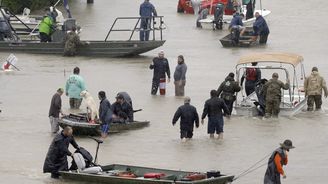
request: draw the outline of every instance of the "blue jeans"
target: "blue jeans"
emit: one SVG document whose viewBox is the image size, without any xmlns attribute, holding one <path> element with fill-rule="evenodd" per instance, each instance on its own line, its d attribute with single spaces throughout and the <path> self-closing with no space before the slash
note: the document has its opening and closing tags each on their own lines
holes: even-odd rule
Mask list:
<svg viewBox="0 0 328 184">
<path fill-rule="evenodd" d="M 141 18 L 140 29 L 140 41 L 148 41 L 149 39 L 149 35 L 151 27 L 151 19 L 149 18 Z"/>
<path fill-rule="evenodd" d="M 215 132 L 218 133 L 216 134 L 223 133 L 223 129 L 224 123 L 223 116 L 217 115 L 219 116 L 214 116 L 208 117 L 208 134 L 214 134 Z"/>
</svg>

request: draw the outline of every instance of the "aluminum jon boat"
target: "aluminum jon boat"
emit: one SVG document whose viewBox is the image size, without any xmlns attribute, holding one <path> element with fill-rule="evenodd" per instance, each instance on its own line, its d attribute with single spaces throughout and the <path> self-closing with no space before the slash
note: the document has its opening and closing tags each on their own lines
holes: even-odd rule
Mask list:
<svg viewBox="0 0 328 184">
<path fill-rule="evenodd" d="M 162 33 L 163 29 L 165 29 L 163 20 L 163 16 L 152 17 L 153 21 L 151 27 L 148 31 L 150 32 L 150 37 L 149 41 L 140 41 L 138 35 L 134 34 L 141 30 L 137 27 L 141 21 L 141 17 L 120 17 L 116 18 L 104 40 L 81 40 L 84 44 L 77 47 L 77 51 L 76 55 L 81 56 L 101 56 L 116 57 L 133 56 L 141 54 L 157 48 L 161 46 L 165 43 Z M 40 38 L 37 27 L 31 28 L 16 16 L 9 11 L 5 11 L 5 7 L 0 7 L 0 17 L 4 19 L 10 30 L 6 32 L 3 40 L 0 40 L 0 51 L 5 52 L 19 52 L 37 54 L 52 54 L 63 55 L 65 44 L 63 41 L 67 31 L 72 29 L 72 27 L 76 27 L 76 23 L 75 19 L 65 19 L 62 25 L 58 26 L 52 36 L 52 42 L 44 43 L 40 42 Z M 135 22 L 128 26 L 128 29 L 123 29 L 121 23 L 126 21 Z M 110 38 L 111 33 L 115 32 L 116 38 Z M 21 27 L 17 28 L 17 23 L 21 22 Z M 8 19 L 7 16 L 14 17 L 16 19 Z M 125 37 L 129 34 L 129 38 L 122 38 Z M 15 26 L 11 25 L 15 22 Z"/>
<path fill-rule="evenodd" d="M 303 62 L 303 57 L 299 55 L 291 53 L 274 52 L 272 53 L 256 53 L 247 55 L 240 58 L 236 66 L 236 75 L 238 82 L 242 75 L 243 75 L 247 68 L 260 68 L 262 75 L 262 79 L 266 78 L 270 80 L 273 72 L 279 73 L 279 80 L 284 81 L 290 80 L 290 86 L 289 90 L 283 90 L 282 93 L 279 115 L 284 116 L 292 116 L 302 111 L 306 106 L 306 99 L 303 86 L 303 83 L 305 79 L 305 72 Z M 237 99 L 234 106 L 237 115 L 246 116 L 257 116 L 258 114 L 257 103 L 260 102 L 259 97 L 256 90 L 248 96 L 245 96 L 242 91 L 241 94 L 237 94 Z M 256 62 L 259 64 L 256 66 L 251 66 L 251 62 Z"/>
<path fill-rule="evenodd" d="M 233 175 L 223 175 L 218 171 L 210 171 L 206 173 L 197 172 L 193 172 L 174 170 L 169 170 L 144 167 L 114 164 L 112 165 L 101 166 L 102 171 L 98 172 L 94 174 L 84 173 L 83 170 L 79 172 L 75 171 L 59 171 L 63 179 L 71 180 L 84 181 L 95 183 L 118 184 L 173 184 L 171 183 L 180 184 L 227 184 L 232 182 L 234 177 Z"/>
<path fill-rule="evenodd" d="M 88 122 L 88 117 L 87 119 L 86 115 L 80 114 L 69 114 L 59 119 L 59 125 L 63 128 L 67 126 L 71 126 L 73 129 L 73 133 L 74 135 L 89 136 L 97 136 L 101 135 L 100 124 L 93 124 Z M 148 126 L 149 126 L 150 121 L 132 121 L 134 122 L 129 122 L 111 123 L 109 133 L 117 133 L 128 130 L 132 130 L 142 128 Z"/>
</svg>

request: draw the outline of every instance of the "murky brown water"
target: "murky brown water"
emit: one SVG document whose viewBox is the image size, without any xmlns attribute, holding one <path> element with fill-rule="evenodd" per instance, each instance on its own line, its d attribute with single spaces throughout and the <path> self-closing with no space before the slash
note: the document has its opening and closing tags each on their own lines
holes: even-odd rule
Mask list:
<svg viewBox="0 0 328 184">
<path fill-rule="evenodd" d="M 98 160 L 103 164 L 117 163 L 174 169 L 205 171 L 212 169 L 218 169 L 224 173 L 237 175 L 275 149 L 281 141 L 287 138 L 292 140 L 297 148 L 290 152 L 289 163 L 285 170 L 287 174 L 286 184 L 315 183 L 326 183 L 328 169 L 327 162 L 328 118 L 326 113 L 303 113 L 292 118 L 284 118 L 263 121 L 256 118 L 234 117 L 225 122 L 225 137 L 224 141 L 210 140 L 206 132 L 207 126 L 202 126 L 194 132 L 194 139 L 186 143 L 180 143 L 178 126 L 172 127 L 171 120 L 175 109 L 183 103 L 183 99 L 174 97 L 174 87 L 171 82 L 168 86 L 168 94 L 164 97 L 150 95 L 152 72 L 148 68 L 152 58 L 161 49 L 165 50 L 173 74 L 177 55 L 184 54 L 188 66 L 186 94 L 192 98 L 192 104 L 196 106 L 200 114 L 211 89 L 216 88 L 229 71 L 233 71 L 238 58 L 242 55 L 252 52 L 273 51 L 285 51 L 299 53 L 305 57 L 305 70 L 309 73 L 311 67 L 316 65 L 323 76 L 328 79 L 326 59 L 328 36 L 326 32 L 328 24 L 325 20 L 327 2 L 316 0 L 303 2 L 278 0 L 274 1 L 263 0 L 263 6 L 273 11 L 268 19 L 271 32 L 268 45 L 256 48 L 232 49 L 222 48 L 218 40 L 227 32 L 195 29 L 195 16 L 176 14 L 177 0 L 153 0 L 159 14 L 164 16 L 168 28 L 165 32 L 166 43 L 162 48 L 147 53 L 135 58 L 89 58 L 83 57 L 67 58 L 55 56 L 16 54 L 21 72 L 5 73 L 0 74 L 1 89 L 0 94 L 0 107 L 3 111 L 0 115 L 0 183 L 24 183 L 28 184 L 51 183 L 71 183 L 51 180 L 49 176 L 42 173 L 43 162 L 49 145 L 53 137 L 49 133 L 50 127 L 47 115 L 51 97 L 57 88 L 64 86 L 66 79 L 73 67 L 77 66 L 81 67 L 81 74 L 85 79 L 88 90 L 96 97 L 98 90 L 106 90 L 111 102 L 118 91 L 127 91 L 131 94 L 136 108 L 143 108 L 143 111 L 136 114 L 136 120 L 151 120 L 151 126 L 143 129 L 110 136 L 101 147 Z M 83 27 L 82 39 L 103 39 L 116 16 L 137 16 L 140 1 L 122 0 L 95 0 L 95 4 L 87 5 L 85 0 L 80 0 L 70 5 L 73 13 Z M 265 166 L 235 182 L 246 184 L 262 183 Z M 77 138 L 79 144 L 94 153 L 96 146 L 93 140 L 85 138 Z M 63 96 L 64 111 L 68 112 L 68 98 Z M 0 53 L 0 58 L 5 58 L 10 53 Z M 328 106 L 325 100 L 324 109 Z"/>
</svg>

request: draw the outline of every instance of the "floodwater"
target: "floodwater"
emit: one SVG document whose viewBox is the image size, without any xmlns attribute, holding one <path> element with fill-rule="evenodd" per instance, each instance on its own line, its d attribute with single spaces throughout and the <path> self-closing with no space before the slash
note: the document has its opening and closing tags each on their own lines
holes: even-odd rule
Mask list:
<svg viewBox="0 0 328 184">
<path fill-rule="evenodd" d="M 74 183 L 76 182 L 51 180 L 49 175 L 42 173 L 43 162 L 49 145 L 53 137 L 50 133 L 50 127 L 47 115 L 51 98 L 58 87 L 63 87 L 68 76 L 76 65 L 80 67 L 88 89 L 95 98 L 99 90 L 105 90 L 113 103 L 116 92 L 127 91 L 131 94 L 135 108 L 143 108 L 134 116 L 139 120 L 149 120 L 152 125 L 143 129 L 112 135 L 101 145 L 99 152 L 99 163 L 104 164 L 116 163 L 173 169 L 200 171 L 219 170 L 223 173 L 237 175 L 273 151 L 286 138 L 291 139 L 296 147 L 289 154 L 289 163 L 285 169 L 288 178 L 282 182 L 288 184 L 313 183 L 326 183 L 328 169 L 327 162 L 328 118 L 326 113 L 302 113 L 294 117 L 288 118 L 281 117 L 275 120 L 261 120 L 257 118 L 235 117 L 225 121 L 225 131 L 224 140 L 210 140 L 206 132 L 208 126 L 202 125 L 194 131 L 194 140 L 182 144 L 179 138 L 179 126 L 172 126 L 171 121 L 176 108 L 183 103 L 183 98 L 175 98 L 173 82 L 169 83 L 166 96 L 150 96 L 150 89 L 152 74 L 148 67 L 152 59 L 162 48 L 165 52 L 173 74 L 178 54 L 184 55 L 188 66 L 186 92 L 200 113 L 211 89 L 216 89 L 228 72 L 233 71 L 239 57 L 252 52 L 279 51 L 298 53 L 305 57 L 305 68 L 308 75 L 313 65 L 317 66 L 324 78 L 328 79 L 326 59 L 328 35 L 326 33 L 328 22 L 323 20 L 327 15 L 328 2 L 318 0 L 304 1 L 262 0 L 263 6 L 273 12 L 268 19 L 271 33 L 267 45 L 255 48 L 222 48 L 218 39 L 228 33 L 224 31 L 199 30 L 195 28 L 195 16 L 176 14 L 177 0 L 153 0 L 159 15 L 165 16 L 166 29 L 163 36 L 167 41 L 163 47 L 134 58 L 102 58 L 82 57 L 66 58 L 59 56 L 34 55 L 17 53 L 19 72 L 0 73 L 0 82 L 1 86 L 0 97 L 2 113 L 0 115 L 0 183 L 25 184 L 62 183 Z M 83 28 L 82 39 L 104 39 L 115 17 L 120 16 L 138 16 L 138 7 L 142 0 L 137 1 L 125 0 L 95 0 L 94 5 L 87 5 L 85 0 L 78 0 L 71 3 L 71 11 Z M 235 181 L 236 184 L 247 184 L 262 183 L 266 166 L 261 168 Z M 77 138 L 78 143 L 94 154 L 97 143 L 87 138 Z M 68 98 L 63 96 L 63 111 L 68 112 Z M 0 53 L 0 58 L 5 59 L 10 53 Z M 323 109 L 327 109 L 327 103 L 324 99 Z"/>
</svg>

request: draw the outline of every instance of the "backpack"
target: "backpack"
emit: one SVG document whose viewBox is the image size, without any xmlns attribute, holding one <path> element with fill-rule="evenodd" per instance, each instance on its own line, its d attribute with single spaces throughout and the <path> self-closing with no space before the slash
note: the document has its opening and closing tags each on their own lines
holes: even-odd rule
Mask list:
<svg viewBox="0 0 328 184">
<path fill-rule="evenodd" d="M 255 68 L 247 68 L 246 71 L 246 80 L 251 81 L 255 81 L 257 77 L 257 73 Z"/>
</svg>

